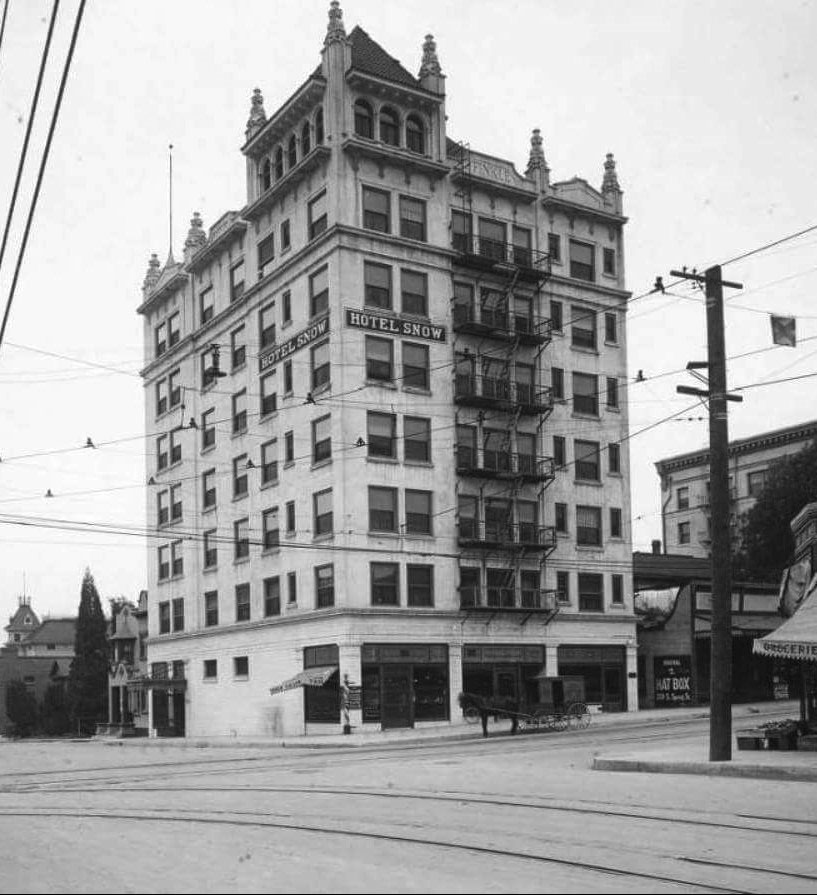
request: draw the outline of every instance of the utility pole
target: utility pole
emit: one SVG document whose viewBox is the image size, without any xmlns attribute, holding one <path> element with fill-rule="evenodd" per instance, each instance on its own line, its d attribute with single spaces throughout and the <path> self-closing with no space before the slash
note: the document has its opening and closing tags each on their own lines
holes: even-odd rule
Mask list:
<svg viewBox="0 0 817 895">
<path fill-rule="evenodd" d="M 730 499 L 728 465 L 727 400 L 742 401 L 741 396 L 727 395 L 723 303 L 723 286 L 741 289 L 741 284 L 722 281 L 721 266 L 715 265 L 701 275 L 694 271 L 671 271 L 671 275 L 703 284 L 706 298 L 708 357 L 707 362 L 690 362 L 688 369 L 708 368 L 709 375 L 707 391 L 678 385 L 677 392 L 707 397 L 709 406 L 712 593 L 710 690 L 710 761 L 730 761 L 732 756 L 732 724 L 731 701 L 732 679 L 732 622 L 730 516 Z"/>
</svg>

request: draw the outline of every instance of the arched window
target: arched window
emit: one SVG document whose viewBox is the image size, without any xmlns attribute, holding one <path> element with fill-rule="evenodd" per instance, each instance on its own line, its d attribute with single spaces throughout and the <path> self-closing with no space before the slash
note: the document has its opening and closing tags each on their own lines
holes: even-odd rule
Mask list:
<svg viewBox="0 0 817 895">
<path fill-rule="evenodd" d="M 283 149 L 279 146 L 276 150 L 274 155 L 275 163 L 275 179 L 278 180 L 282 178 L 284 173 Z"/>
<path fill-rule="evenodd" d="M 380 140 L 385 143 L 396 146 L 400 144 L 399 135 L 399 120 L 397 114 L 393 109 L 384 107 L 380 112 Z"/>
<path fill-rule="evenodd" d="M 316 145 L 321 145 L 324 141 L 324 123 L 322 107 L 317 110 L 315 121 L 315 139 Z"/>
<path fill-rule="evenodd" d="M 406 124 L 406 145 L 409 150 L 416 153 L 421 154 L 425 154 L 425 130 L 422 122 L 415 114 L 408 117 Z"/>
<path fill-rule="evenodd" d="M 373 114 L 371 107 L 368 103 L 363 100 L 356 100 L 354 108 L 354 114 L 355 132 L 357 135 L 371 139 L 374 137 Z"/>
<path fill-rule="evenodd" d="M 287 160 L 288 168 L 293 168 L 297 163 L 297 142 L 294 133 L 290 138 L 288 146 Z"/>
<path fill-rule="evenodd" d="M 301 151 L 302 157 L 306 156 L 310 151 L 310 129 L 309 122 L 305 122 L 301 132 Z"/>
<path fill-rule="evenodd" d="M 261 187 L 262 191 L 265 191 L 270 188 L 272 181 L 272 167 L 269 158 L 266 158 L 261 165 L 260 175 Z"/>
</svg>

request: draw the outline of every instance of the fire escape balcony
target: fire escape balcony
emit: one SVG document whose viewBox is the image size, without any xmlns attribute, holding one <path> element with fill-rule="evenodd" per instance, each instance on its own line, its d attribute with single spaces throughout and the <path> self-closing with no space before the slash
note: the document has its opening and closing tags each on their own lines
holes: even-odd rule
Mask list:
<svg viewBox="0 0 817 895">
<path fill-rule="evenodd" d="M 456 253 L 455 264 L 483 271 L 516 274 L 519 280 L 535 283 L 539 283 L 549 278 L 551 271 L 549 254 L 526 247 L 498 241 L 467 233 L 453 233 L 452 238 L 452 247 Z"/>
<path fill-rule="evenodd" d="M 480 610 L 495 611 L 499 610 L 554 613 L 557 607 L 555 592 L 537 589 L 510 587 L 459 587 L 460 608 L 466 610 Z"/>
<path fill-rule="evenodd" d="M 505 309 L 481 307 L 472 302 L 455 301 L 453 309 L 453 328 L 455 332 L 503 341 L 517 341 L 523 345 L 543 346 L 549 344 L 552 338 L 552 325 L 550 319 L 534 315 L 512 313 Z"/>
<path fill-rule="evenodd" d="M 511 381 L 506 377 L 497 377 L 458 372 L 455 383 L 455 402 L 461 405 L 512 412 L 518 411 L 523 415 L 547 415 L 553 410 L 553 399 L 550 387 L 537 387 L 528 383 Z"/>
<path fill-rule="evenodd" d="M 554 462 L 552 458 L 514 452 L 483 450 L 481 459 L 477 451 L 466 445 L 459 445 L 457 449 L 457 474 L 463 476 L 507 480 L 521 479 L 526 482 L 548 482 L 553 480 L 555 473 Z"/>
<path fill-rule="evenodd" d="M 491 550 L 513 550 L 541 552 L 549 555 L 556 547 L 556 535 L 554 526 L 543 526 L 532 523 L 524 523 L 514 524 L 510 523 L 478 522 L 473 519 L 460 518 L 458 524 L 458 541 L 460 546 Z"/>
</svg>

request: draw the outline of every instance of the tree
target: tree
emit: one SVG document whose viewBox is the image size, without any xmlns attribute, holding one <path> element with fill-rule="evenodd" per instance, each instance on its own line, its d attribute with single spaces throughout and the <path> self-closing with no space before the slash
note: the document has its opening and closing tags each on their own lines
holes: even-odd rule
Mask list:
<svg viewBox="0 0 817 895">
<path fill-rule="evenodd" d="M 30 736 L 35 732 L 37 724 L 37 704 L 36 699 L 22 680 L 16 679 L 9 682 L 6 689 L 6 713 L 12 725 L 12 732 L 14 736 L 25 737 Z"/>
<path fill-rule="evenodd" d="M 768 581 L 778 580 L 782 572 L 793 560 L 794 544 L 789 523 L 805 505 L 817 499 L 817 441 L 813 441 L 795 454 L 775 460 L 769 468 L 766 483 L 756 502 L 742 518 L 743 524 L 741 550 L 733 557 L 733 575 L 736 579 Z"/>
<path fill-rule="evenodd" d="M 42 732 L 49 736 L 60 736 L 71 731 L 71 720 L 68 699 L 62 682 L 52 681 L 45 692 L 40 711 L 40 721 Z"/>
<path fill-rule="evenodd" d="M 107 720 L 108 655 L 107 632 L 107 622 L 103 612 L 99 596 L 90 570 L 86 569 L 82 584 L 75 639 L 75 655 L 70 668 L 68 687 L 70 709 L 73 729 L 83 733 L 93 733 L 97 723 Z"/>
</svg>

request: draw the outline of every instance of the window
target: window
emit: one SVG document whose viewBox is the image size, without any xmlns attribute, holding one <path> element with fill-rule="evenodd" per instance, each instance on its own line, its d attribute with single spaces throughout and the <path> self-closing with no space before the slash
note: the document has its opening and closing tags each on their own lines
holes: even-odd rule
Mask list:
<svg viewBox="0 0 817 895">
<path fill-rule="evenodd" d="M 681 510 L 689 508 L 689 488 L 685 486 L 676 489 L 676 499 L 677 509 Z"/>
<path fill-rule="evenodd" d="M 432 534 L 432 493 L 428 491 L 411 490 L 407 489 L 405 493 L 405 511 L 406 515 L 405 532 L 411 534 Z"/>
<path fill-rule="evenodd" d="M 262 308 L 259 314 L 259 344 L 262 349 L 275 344 L 276 336 L 276 326 L 274 320 L 274 313 L 275 307 L 274 303 L 270 303 Z"/>
<path fill-rule="evenodd" d="M 283 323 L 288 323 L 292 321 L 291 304 L 291 292 L 288 290 L 282 294 L 282 319 Z"/>
<path fill-rule="evenodd" d="M 613 409 L 618 409 L 619 405 L 619 397 L 618 382 L 616 378 L 612 377 L 606 377 L 606 407 Z"/>
<path fill-rule="evenodd" d="M 624 600 L 623 592 L 624 590 L 624 579 L 622 574 L 613 574 L 611 579 L 612 583 L 612 589 L 611 602 L 614 604 L 623 604 Z"/>
<path fill-rule="evenodd" d="M 591 282 L 595 281 L 595 271 L 594 262 L 595 250 L 593 245 L 582 243 L 571 239 L 569 242 L 570 262 L 570 277 Z"/>
<path fill-rule="evenodd" d="M 380 109 L 380 139 L 382 142 L 390 145 L 399 146 L 400 141 L 399 126 L 399 121 L 396 111 L 385 107 Z"/>
<path fill-rule="evenodd" d="M 428 290 L 427 275 L 408 270 L 401 270 L 401 304 L 403 313 L 421 316 L 428 316 Z"/>
<path fill-rule="evenodd" d="M 289 572 L 287 576 L 288 592 L 288 605 L 295 605 L 297 602 L 297 572 Z"/>
<path fill-rule="evenodd" d="M 377 457 L 396 458 L 396 415 L 369 411 L 367 415 L 367 438 L 368 456 Z"/>
<path fill-rule="evenodd" d="M 403 196 L 400 196 L 399 202 L 400 220 L 400 236 L 420 241 L 426 241 L 426 205 L 425 201 Z"/>
<path fill-rule="evenodd" d="M 499 221 L 479 217 L 478 223 L 479 241 L 479 255 L 495 260 L 505 260 L 505 253 L 506 231 L 505 224 Z"/>
<path fill-rule="evenodd" d="M 332 533 L 333 529 L 333 519 L 332 488 L 313 494 L 313 513 L 314 517 L 313 526 L 314 537 L 318 537 Z"/>
<path fill-rule="evenodd" d="M 310 312 L 313 317 L 326 312 L 328 309 L 328 300 L 329 296 L 328 283 L 328 268 L 325 267 L 312 274 L 309 279 L 310 293 Z"/>
<path fill-rule="evenodd" d="M 281 251 L 284 252 L 288 250 L 291 246 L 290 223 L 289 218 L 281 223 L 280 232 Z"/>
<path fill-rule="evenodd" d="M 172 630 L 175 632 L 184 630 L 184 599 L 182 598 L 172 599 Z"/>
<path fill-rule="evenodd" d="M 170 633 L 171 628 L 170 607 L 170 601 L 159 602 L 159 633 L 161 634 Z"/>
<path fill-rule="evenodd" d="M 579 611 L 603 612 L 603 575 L 592 573 L 578 573 L 579 607 Z"/>
<path fill-rule="evenodd" d="M 259 273 L 263 274 L 263 269 L 265 265 L 271 262 L 274 258 L 274 233 L 270 233 L 257 244 L 258 262 Z"/>
<path fill-rule="evenodd" d="M 156 415 L 159 416 L 165 413 L 168 409 L 167 384 L 167 380 L 163 379 L 157 382 L 155 387 L 156 397 Z"/>
<path fill-rule="evenodd" d="M 570 603 L 569 577 L 569 572 L 565 571 L 557 571 L 556 576 L 556 599 L 558 603 Z"/>
<path fill-rule="evenodd" d="M 242 325 L 231 332 L 231 362 L 233 371 L 245 365 L 246 361 L 245 327 Z"/>
<path fill-rule="evenodd" d="M 247 558 L 249 555 L 249 522 L 248 518 L 243 518 L 234 522 L 234 556 L 235 560 Z"/>
<path fill-rule="evenodd" d="M 369 380 L 392 382 L 394 377 L 393 368 L 393 344 L 391 340 L 365 336 L 366 356 L 366 375 Z"/>
<path fill-rule="evenodd" d="M 302 157 L 306 156 L 310 151 L 310 126 L 308 121 L 303 124 L 300 137 L 301 145 L 301 153 Z"/>
<path fill-rule="evenodd" d="M 202 413 L 201 421 L 202 441 L 202 450 L 214 447 L 216 439 L 215 418 L 215 409 L 211 409 Z"/>
<path fill-rule="evenodd" d="M 171 372 L 168 378 L 169 402 L 169 407 L 172 408 L 181 404 L 182 389 L 179 381 L 180 379 L 180 370 Z"/>
<path fill-rule="evenodd" d="M 272 181 L 272 165 L 270 159 L 266 158 L 262 163 L 260 171 L 260 181 L 261 191 L 264 192 L 270 188 Z"/>
<path fill-rule="evenodd" d="M 182 517 L 182 498 L 181 483 L 171 486 L 169 493 L 170 503 L 170 516 L 171 520 L 180 520 Z"/>
<path fill-rule="evenodd" d="M 232 428 L 233 434 L 239 434 L 245 432 L 247 428 L 246 389 L 242 389 L 232 397 Z"/>
<path fill-rule="evenodd" d="M 395 563 L 370 563 L 371 591 L 371 603 L 376 606 L 387 605 L 399 605 L 399 565 Z"/>
<path fill-rule="evenodd" d="M 273 507 L 262 512 L 262 527 L 263 549 L 268 550 L 280 547 L 280 536 L 279 513 L 278 507 Z"/>
<path fill-rule="evenodd" d="M 288 501 L 285 506 L 286 518 L 286 530 L 288 535 L 294 535 L 296 528 L 295 503 L 294 501 Z"/>
<path fill-rule="evenodd" d="M 173 465 L 181 461 L 182 457 L 182 447 L 179 434 L 177 431 L 171 431 L 169 435 L 169 442 L 170 450 L 169 455 L 170 465 Z"/>
<path fill-rule="evenodd" d="M 217 591 L 210 591 L 204 593 L 205 611 L 205 626 L 210 627 L 218 625 L 219 612 L 218 601 L 218 595 Z"/>
<path fill-rule="evenodd" d="M 577 479 L 596 481 L 600 481 L 600 444 L 597 442 L 574 440 L 575 472 Z"/>
<path fill-rule="evenodd" d="M 598 416 L 598 397 L 597 376 L 573 372 L 573 411 L 577 413 Z"/>
<path fill-rule="evenodd" d="M 359 99 L 354 103 L 354 124 L 355 134 L 370 139 L 374 139 L 374 118 L 371 106 L 365 100 Z"/>
<path fill-rule="evenodd" d="M 364 228 L 386 233 L 390 233 L 390 193 L 367 187 L 363 187 L 363 224 Z"/>
<path fill-rule="evenodd" d="M 250 587 L 249 583 L 243 583 L 235 586 L 236 621 L 249 621 L 251 616 L 250 595 Z"/>
<path fill-rule="evenodd" d="M 553 436 L 553 447 L 554 463 L 557 468 L 562 468 L 566 466 L 566 442 L 564 436 Z"/>
<path fill-rule="evenodd" d="M 406 121 L 406 148 L 410 151 L 419 154 L 425 154 L 425 135 L 423 122 L 415 115 L 409 115 Z"/>
<path fill-rule="evenodd" d="M 243 454 L 233 459 L 233 497 L 237 498 L 246 496 L 248 492 L 247 455 Z"/>
<path fill-rule="evenodd" d="M 621 508 L 610 507 L 610 538 L 622 538 L 622 512 Z"/>
<path fill-rule="evenodd" d="M 608 248 L 603 248 L 603 270 L 604 274 L 615 276 L 616 271 L 616 261 L 614 249 Z"/>
<path fill-rule="evenodd" d="M 406 462 L 422 462 L 427 463 L 431 461 L 431 421 L 427 418 L 405 416 L 403 425 L 404 431 L 404 458 Z"/>
<path fill-rule="evenodd" d="M 602 542 L 601 525 L 601 508 L 589 506 L 577 506 L 576 510 L 577 514 L 577 544 L 584 546 L 601 546 Z"/>
<path fill-rule="evenodd" d="M 620 445 L 617 443 L 610 443 L 608 446 L 608 472 L 614 474 L 620 474 L 621 470 L 620 465 Z"/>
<path fill-rule="evenodd" d="M 262 417 L 277 412 L 277 399 L 276 370 L 274 369 L 260 378 L 260 413 Z"/>
<path fill-rule="evenodd" d="M 403 342 L 402 347 L 403 371 L 403 384 L 408 387 L 428 390 L 430 386 L 429 350 L 427 346 Z"/>
<path fill-rule="evenodd" d="M 678 535 L 677 540 L 678 544 L 685 545 L 690 543 L 690 522 L 687 521 L 678 523 L 677 530 Z"/>
<path fill-rule="evenodd" d="M 261 444 L 261 485 L 276 483 L 278 480 L 277 438 Z"/>
<path fill-rule="evenodd" d="M 548 233 L 548 251 L 550 259 L 553 263 L 561 263 L 561 240 L 559 234 Z"/>
<path fill-rule="evenodd" d="M 297 141 L 294 134 L 289 138 L 287 153 L 287 164 L 290 169 L 296 166 L 297 162 Z"/>
<path fill-rule="evenodd" d="M 242 259 L 240 262 L 230 269 L 230 299 L 231 303 L 237 301 L 243 295 L 245 286 L 244 279 L 244 263 Z"/>
<path fill-rule="evenodd" d="M 330 383 L 330 349 L 328 341 L 324 341 L 315 347 L 311 349 L 311 382 L 312 390 L 315 391 L 326 386 Z"/>
<path fill-rule="evenodd" d="M 217 660 L 213 659 L 203 660 L 203 678 L 206 680 L 213 680 L 217 678 Z"/>
<path fill-rule="evenodd" d="M 389 266 L 368 262 L 364 262 L 364 306 L 388 310 L 392 309 L 391 280 L 391 270 Z"/>
<path fill-rule="evenodd" d="M 465 253 L 472 253 L 473 249 L 473 244 L 472 221 L 470 214 L 458 211 L 452 211 L 452 220 L 451 224 L 452 234 L 452 245 L 455 250 Z"/>
<path fill-rule="evenodd" d="M 563 368 L 553 367 L 551 369 L 551 385 L 553 399 L 564 400 L 565 395 L 564 386 L 564 372 Z"/>
<path fill-rule="evenodd" d="M 319 107 L 316 113 L 315 120 L 315 139 L 316 145 L 321 145 L 324 141 L 324 124 L 323 111 L 321 107 Z"/>
<path fill-rule="evenodd" d="M 167 468 L 169 459 L 168 448 L 168 435 L 161 435 L 157 438 L 156 445 L 156 450 L 157 458 L 156 463 L 157 467 L 157 471 L 161 471 L 166 468 Z"/>
<path fill-rule="evenodd" d="M 758 470 L 747 473 L 747 494 L 751 497 L 756 497 L 762 492 L 765 487 L 767 475 L 767 470 Z"/>
<path fill-rule="evenodd" d="M 214 293 L 212 285 L 202 291 L 199 296 L 199 304 L 200 322 L 202 325 L 211 319 L 214 315 Z"/>
<path fill-rule="evenodd" d="M 264 598 L 264 617 L 270 617 L 280 615 L 281 611 L 280 578 L 278 575 L 273 577 L 265 578 L 263 582 Z"/>
<path fill-rule="evenodd" d="M 312 455 L 313 463 L 317 463 L 331 458 L 331 416 L 328 415 L 312 422 Z"/>
<path fill-rule="evenodd" d="M 568 532 L 568 506 L 564 503 L 557 502 L 555 505 L 555 528 L 557 532 L 566 533 Z"/>
<path fill-rule="evenodd" d="M 247 656 L 240 656 L 238 657 L 234 657 L 233 662 L 233 672 L 235 678 L 249 678 L 249 660 Z"/>
<path fill-rule="evenodd" d="M 167 349 L 167 339 L 166 335 L 167 325 L 164 321 L 155 328 L 155 356 L 158 357 L 162 355 Z"/>
<path fill-rule="evenodd" d="M 552 329 L 556 332 L 563 332 L 563 306 L 561 302 L 553 300 L 550 303 L 550 312 Z"/>
<path fill-rule="evenodd" d="M 274 154 L 274 165 L 275 179 L 279 180 L 283 177 L 284 171 L 284 159 L 282 147 L 277 147 Z"/>
<path fill-rule="evenodd" d="M 217 564 L 217 529 L 212 529 L 204 532 L 203 537 L 204 563 L 204 568 L 214 568 Z"/>
<path fill-rule="evenodd" d="M 334 606 L 334 569 L 332 564 L 315 567 L 316 608 L 328 608 Z"/>
<path fill-rule="evenodd" d="M 605 342 L 613 344 L 617 344 L 618 340 L 617 335 L 617 319 L 615 313 L 605 313 Z"/>
<path fill-rule="evenodd" d="M 314 239 L 327 229 L 327 195 L 325 191 L 310 201 L 308 205 L 308 231 L 310 240 Z"/>
<path fill-rule="evenodd" d="M 215 507 L 217 502 L 216 469 L 211 469 L 206 471 L 202 475 L 202 505 L 205 510 Z"/>
<path fill-rule="evenodd" d="M 284 396 L 292 395 L 293 389 L 293 369 L 291 360 L 286 360 L 283 365 L 283 380 Z"/>
<path fill-rule="evenodd" d="M 393 488 L 369 486 L 369 529 L 374 531 L 397 532 L 397 490 Z"/>
<path fill-rule="evenodd" d="M 523 267 L 532 267 L 532 235 L 530 229 L 517 226 L 512 226 L 513 258 L 514 263 Z"/>
<path fill-rule="evenodd" d="M 434 607 L 434 591 L 433 584 L 434 578 L 432 565 L 423 565 L 407 564 L 406 568 L 407 588 L 407 605 L 411 607 Z"/>
<path fill-rule="evenodd" d="M 591 349 L 595 350 L 597 346 L 596 327 L 596 314 L 593 310 L 573 305 L 571 309 L 571 331 L 573 347 Z"/>
<path fill-rule="evenodd" d="M 286 432 L 284 438 L 285 457 L 284 459 L 286 464 L 294 463 L 294 432 L 291 430 Z"/>
<path fill-rule="evenodd" d="M 169 545 L 163 545 L 158 548 L 158 581 L 167 580 L 170 576 L 170 566 L 169 555 L 170 549 Z"/>
<path fill-rule="evenodd" d="M 519 500 L 517 503 L 517 516 L 518 542 L 522 544 L 539 544 L 538 512 L 538 506 L 535 501 Z"/>
</svg>

